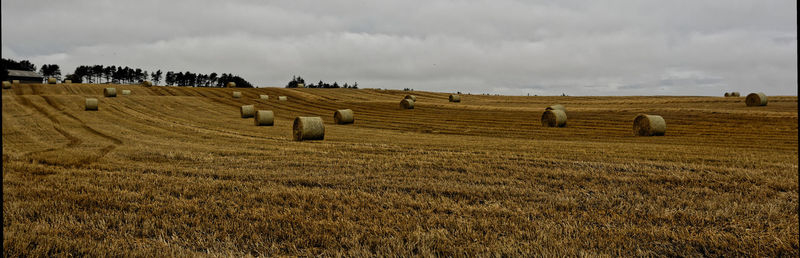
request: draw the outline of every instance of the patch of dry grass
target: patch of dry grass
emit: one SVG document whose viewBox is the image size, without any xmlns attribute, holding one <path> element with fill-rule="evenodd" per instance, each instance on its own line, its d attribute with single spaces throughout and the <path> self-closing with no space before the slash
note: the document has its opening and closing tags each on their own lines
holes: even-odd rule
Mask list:
<svg viewBox="0 0 800 258">
<path fill-rule="evenodd" d="M 797 97 L 770 97 L 769 106 L 748 108 L 741 99 L 714 97 L 516 97 L 463 95 L 461 104 L 448 103 L 447 93 L 414 92 L 418 99 L 414 110 L 398 110 L 396 102 L 405 95 L 402 91 L 332 89 L 242 89 L 242 99 L 230 99 L 230 90 L 114 85 L 119 89 L 133 89 L 135 94 L 125 98 L 101 98 L 100 111 L 83 112 L 83 99 L 101 96 L 103 85 L 22 85 L 2 92 L 4 256 L 87 255 L 95 256 L 198 255 L 443 255 L 450 256 L 551 254 L 555 255 L 798 256 Z M 325 122 L 325 141 L 292 142 L 291 122 L 295 116 L 321 116 Z M 637 113 L 660 114 L 667 122 L 666 137 L 633 137 L 632 122 Z M 538 120 L 542 109 L 554 102 L 567 106 L 570 126 L 563 128 L 544 128 Z M 275 112 L 274 127 L 258 127 L 239 116 L 239 106 L 248 104 Z M 351 108 L 357 116 L 353 125 L 335 125 L 332 111 Z M 290 101 L 260 100 L 258 95 L 288 96 Z"/>
</svg>

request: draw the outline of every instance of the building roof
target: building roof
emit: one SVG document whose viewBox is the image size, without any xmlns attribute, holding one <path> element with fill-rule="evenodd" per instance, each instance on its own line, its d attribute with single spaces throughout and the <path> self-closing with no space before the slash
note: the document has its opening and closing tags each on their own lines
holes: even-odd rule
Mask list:
<svg viewBox="0 0 800 258">
<path fill-rule="evenodd" d="M 42 78 L 43 76 L 37 73 L 38 72 L 19 70 L 14 70 L 8 69 L 8 76 L 11 77 L 31 77 Z"/>
</svg>

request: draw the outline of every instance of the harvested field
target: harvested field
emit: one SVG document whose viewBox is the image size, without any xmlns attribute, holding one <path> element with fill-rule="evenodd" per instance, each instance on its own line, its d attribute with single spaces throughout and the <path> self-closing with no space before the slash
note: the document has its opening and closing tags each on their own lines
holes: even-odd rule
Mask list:
<svg viewBox="0 0 800 258">
<path fill-rule="evenodd" d="M 415 91 L 414 111 L 398 109 L 398 102 L 407 92 L 392 90 L 241 88 L 242 98 L 231 98 L 231 89 L 112 85 L 117 89 L 137 92 L 123 98 L 101 98 L 105 85 L 71 84 L 17 84 L 2 93 L 4 256 L 51 256 L 55 254 L 92 256 L 213 255 L 225 256 L 330 255 L 360 256 L 417 255 L 466 256 L 501 254 L 509 256 L 544 254 L 558 255 L 783 256 L 798 256 L 798 108 L 795 96 L 769 96 L 769 106 L 747 107 L 743 98 L 703 97 L 543 97 L 462 95 L 465 101 L 453 106 L 446 93 Z M 631 121 L 638 114 L 658 114 L 668 122 L 668 134 L 660 137 L 635 137 L 631 132 Z M 294 117 L 320 116 L 325 121 L 324 141 L 292 141 Z M 555 129 L 541 126 L 542 110 L 555 102 L 569 107 L 569 126 Z M 260 127 L 236 115 L 242 105 L 274 111 L 274 126 Z M 344 106 L 358 115 L 358 123 L 338 127 L 330 114 Z M 84 112 L 86 97 L 103 99 L 99 111 Z M 259 95 L 288 96 L 292 101 L 260 101 Z"/>
</svg>

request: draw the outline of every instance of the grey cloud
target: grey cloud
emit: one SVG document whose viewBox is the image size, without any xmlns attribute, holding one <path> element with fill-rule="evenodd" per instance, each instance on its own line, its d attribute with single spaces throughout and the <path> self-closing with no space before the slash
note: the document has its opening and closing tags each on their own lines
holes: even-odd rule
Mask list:
<svg viewBox="0 0 800 258">
<path fill-rule="evenodd" d="M 645 88 L 645 86 L 641 84 L 631 84 L 629 85 L 625 85 L 618 88 L 620 89 L 641 89 Z M 670 84 L 663 84 L 666 85 L 672 85 Z"/>
<path fill-rule="evenodd" d="M 797 94 L 796 2 L 790 1 L 739 1 L 709 2 L 687 1 L 390 1 L 168 1 L 102 2 L 77 0 L 73 1 L 2 1 L 2 45 L 4 57 L 29 59 L 37 63 L 59 63 L 67 72 L 82 64 L 116 64 L 163 70 L 236 73 L 260 86 L 282 86 L 293 74 L 301 75 L 310 81 L 357 81 L 364 87 L 481 93 L 557 95 L 620 95 L 652 93 L 662 95 L 717 95 L 725 90 L 762 91 L 772 94 Z"/>
</svg>

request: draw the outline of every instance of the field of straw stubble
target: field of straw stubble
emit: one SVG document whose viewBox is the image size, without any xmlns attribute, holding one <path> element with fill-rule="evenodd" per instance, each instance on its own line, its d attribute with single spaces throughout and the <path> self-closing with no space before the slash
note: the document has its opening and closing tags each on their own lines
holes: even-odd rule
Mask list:
<svg viewBox="0 0 800 258">
<path fill-rule="evenodd" d="M 544 254 L 567 255 L 798 256 L 798 97 L 770 96 L 767 107 L 745 107 L 744 98 L 702 97 L 527 97 L 461 95 L 461 103 L 450 103 L 446 93 L 418 92 L 414 110 L 400 110 L 399 102 L 407 92 L 386 90 L 241 88 L 242 98 L 232 99 L 232 90 L 125 85 L 115 85 L 118 91 L 129 89 L 132 95 L 104 98 L 102 85 L 20 85 L 2 92 L 3 193 L 3 256 L 78 255 L 104 256 L 181 255 L 441 255 L 448 256 Z M 297 116 L 321 116 L 326 124 L 324 141 L 292 142 L 292 119 Z M 639 113 L 661 115 L 668 123 L 665 137 L 634 137 L 631 121 Z M 239 106 L 249 104 L 275 112 L 275 126 L 256 127 L 251 119 L 240 119 Z M 568 122 L 565 128 L 544 128 L 539 120 L 544 108 L 557 103 L 567 107 Z M 352 108 L 356 123 L 337 126 L 333 121 L 334 110 Z M 100 99 L 99 111 L 83 111 L 86 96 Z M 288 96 L 288 101 L 276 101 L 278 95 Z"/>
</svg>

